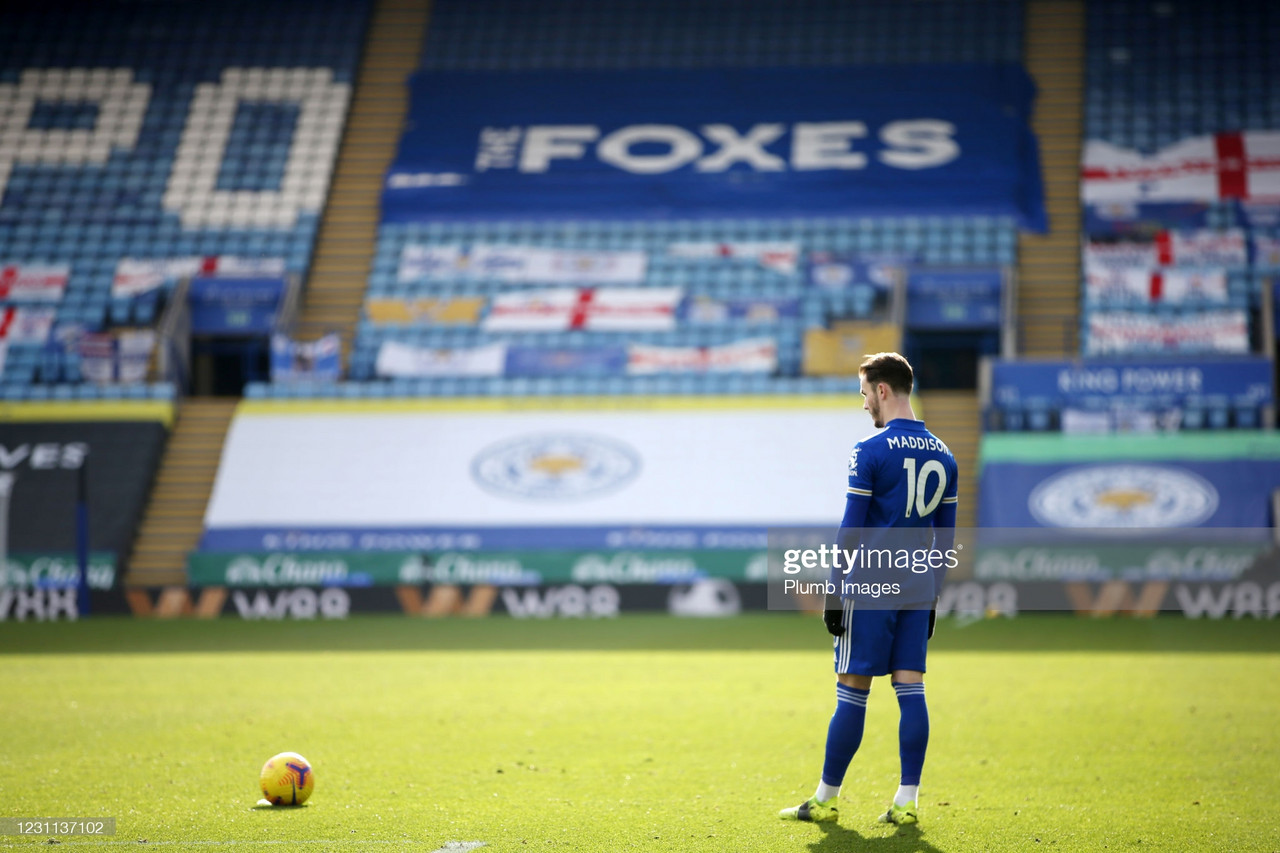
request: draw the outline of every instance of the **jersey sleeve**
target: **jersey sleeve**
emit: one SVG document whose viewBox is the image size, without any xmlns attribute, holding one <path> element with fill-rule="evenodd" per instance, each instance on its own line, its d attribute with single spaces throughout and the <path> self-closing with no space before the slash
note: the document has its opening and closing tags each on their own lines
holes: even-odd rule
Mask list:
<svg viewBox="0 0 1280 853">
<path fill-rule="evenodd" d="M 953 456 L 949 456 L 948 461 L 949 473 L 947 490 L 946 488 L 942 501 L 943 506 L 949 505 L 954 507 L 958 499 L 958 466 Z"/>
<path fill-rule="evenodd" d="M 854 447 L 851 453 L 848 466 L 848 485 L 847 494 L 852 497 L 872 498 L 876 463 L 872 449 L 867 446 L 862 442 L 858 442 Z"/>
<path fill-rule="evenodd" d="M 871 486 L 873 478 L 873 463 L 860 441 L 852 450 L 849 460 L 845 510 L 841 522 L 841 529 L 838 543 L 842 549 L 851 550 L 857 545 L 855 532 L 866 526 L 866 519 L 871 503 Z"/>
</svg>

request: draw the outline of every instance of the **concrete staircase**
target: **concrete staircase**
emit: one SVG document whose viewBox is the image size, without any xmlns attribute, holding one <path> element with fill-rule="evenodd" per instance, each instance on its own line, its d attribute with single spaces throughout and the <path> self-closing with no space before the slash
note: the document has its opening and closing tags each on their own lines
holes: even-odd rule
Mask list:
<svg viewBox="0 0 1280 853">
<path fill-rule="evenodd" d="M 407 107 L 406 77 L 417 66 L 427 21 L 430 0 L 379 0 L 373 12 L 346 130 L 318 239 L 296 335 L 309 340 L 329 331 L 339 331 L 347 345 L 353 336 L 374 250 L 383 175 L 395 151 Z M 237 400 L 189 398 L 180 403 L 177 419 L 123 580 L 130 586 L 155 586 L 185 583 L 186 554 L 197 546 L 226 434 Z"/>
<path fill-rule="evenodd" d="M 382 181 L 395 152 L 407 111 L 408 91 L 405 81 L 419 63 L 430 5 L 429 0 L 380 0 L 374 12 L 328 203 L 320 227 L 304 304 L 294 333 L 301 339 L 313 339 L 333 330 L 342 336 L 345 352 L 349 350 L 366 287 L 376 244 Z"/>
<path fill-rule="evenodd" d="M 126 585 L 153 586 L 185 583 L 186 554 L 195 548 L 202 530 L 204 513 L 211 493 L 227 429 L 238 401 L 231 399 L 189 399 L 182 402 L 154 485 L 124 578 Z"/>
<path fill-rule="evenodd" d="M 1080 218 L 1079 169 L 1082 132 L 1085 20 L 1083 0 L 1028 0 L 1026 16 L 1024 60 L 1039 89 L 1033 127 L 1039 139 L 1050 226 L 1048 235 L 1022 234 L 1019 240 L 1018 346 L 1020 355 L 1071 356 L 1078 354 L 1081 279 L 1079 253 Z"/>
</svg>

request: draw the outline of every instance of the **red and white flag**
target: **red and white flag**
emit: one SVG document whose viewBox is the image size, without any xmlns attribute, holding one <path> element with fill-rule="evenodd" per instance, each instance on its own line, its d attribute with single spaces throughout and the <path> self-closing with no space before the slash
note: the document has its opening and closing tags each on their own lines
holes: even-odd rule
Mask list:
<svg viewBox="0 0 1280 853">
<path fill-rule="evenodd" d="M 1218 231 L 1206 230 L 1160 231 L 1151 242 L 1122 241 L 1108 242 L 1094 240 L 1085 245 L 1084 255 L 1086 266 L 1117 269 L 1194 268 L 1242 269 L 1248 266 L 1248 243 L 1246 233 L 1241 228 Z"/>
<path fill-rule="evenodd" d="M 641 283 L 645 280 L 648 258 L 646 252 L 635 250 L 614 251 L 562 249 L 528 246 L 478 244 L 467 249 L 459 245 L 426 246 L 409 244 L 402 250 L 398 278 L 402 282 L 457 279 L 492 280 L 515 284 L 577 284 L 620 285 Z"/>
<path fill-rule="evenodd" d="M 1226 274 L 1220 271 L 1201 272 L 1169 270 L 1118 269 L 1094 266 L 1086 269 L 1086 297 L 1093 302 L 1129 302 L 1142 301 L 1152 303 L 1160 302 L 1174 304 L 1187 302 L 1200 303 L 1222 303 L 1227 301 L 1228 287 Z"/>
<path fill-rule="evenodd" d="M 285 275 L 286 265 L 284 257 L 246 257 L 222 255 L 199 257 L 198 275 L 210 277 L 235 278 L 277 277 Z"/>
<path fill-rule="evenodd" d="M 1249 199 L 1280 199 L 1280 131 L 1248 131 L 1215 134 L 1184 139 L 1149 156 L 1099 140 L 1088 140 L 1084 146 L 1081 180 L 1082 199 L 1087 203 L 1123 201 L 1211 201 L 1230 198 Z"/>
<path fill-rule="evenodd" d="M 708 260 L 721 259 L 736 259 L 754 262 L 766 269 L 789 275 L 796 273 L 800 250 L 798 243 L 788 242 L 679 242 L 668 245 L 667 256 L 688 259 Z"/>
<path fill-rule="evenodd" d="M 753 338 L 724 345 L 703 347 L 670 347 L 632 344 L 628 348 L 627 374 L 644 375 L 674 373 L 773 373 L 777 368 L 777 344 L 774 338 Z"/>
<path fill-rule="evenodd" d="M 1249 352 L 1248 320 L 1244 311 L 1235 310 L 1201 312 L 1178 317 L 1162 317 L 1151 314 L 1132 312 L 1093 312 L 1089 315 L 1087 355 L 1136 353 L 1231 353 L 1244 354 Z"/>
<path fill-rule="evenodd" d="M 681 288 L 556 288 L 503 294 L 494 297 L 482 327 L 489 331 L 562 331 L 576 329 L 595 331 L 661 331 L 674 329 L 676 324 L 676 310 L 683 296 Z"/>
<path fill-rule="evenodd" d="M 70 266 L 66 264 L 56 265 L 33 265 L 7 264 L 0 267 L 0 300 L 16 302 L 56 302 L 61 300 L 65 292 L 70 274 Z"/>
<path fill-rule="evenodd" d="M 281 257 L 248 258 L 235 256 L 189 256 L 155 259 L 122 258 L 118 264 L 113 280 L 111 294 L 116 298 L 133 296 L 153 290 L 174 281 L 195 276 L 242 278 L 283 276 L 286 271 L 285 259 Z"/>
<path fill-rule="evenodd" d="M 395 341 L 383 341 L 377 355 L 375 369 L 379 377 L 491 377 L 504 375 L 507 347 L 504 343 L 490 344 L 472 348 L 442 349 L 422 348 Z"/>
<path fill-rule="evenodd" d="M 158 288 L 169 282 L 194 275 L 200 268 L 200 259 L 196 257 L 181 257 L 183 258 L 149 259 L 122 258 L 118 263 L 112 282 L 111 294 L 113 298 L 123 298 L 138 295 Z"/>
<path fill-rule="evenodd" d="M 10 306 L 0 309 L 0 338 L 9 343 L 33 343 L 42 344 L 47 341 L 52 330 L 56 314 L 56 308 L 33 308 Z"/>
</svg>

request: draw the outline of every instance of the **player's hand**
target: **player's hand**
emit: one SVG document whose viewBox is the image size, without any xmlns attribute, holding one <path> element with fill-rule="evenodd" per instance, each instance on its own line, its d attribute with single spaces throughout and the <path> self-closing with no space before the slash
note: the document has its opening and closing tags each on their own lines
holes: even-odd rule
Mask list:
<svg viewBox="0 0 1280 853">
<path fill-rule="evenodd" d="M 845 633 L 845 628 L 843 624 L 843 607 L 831 608 L 832 603 L 839 604 L 839 599 L 833 601 L 829 598 L 826 602 L 826 608 L 823 615 L 824 622 L 829 633 L 837 637 L 841 636 Z"/>
<path fill-rule="evenodd" d="M 932 639 L 936 627 L 938 598 L 935 598 L 930 612 L 928 624 L 928 631 L 927 638 Z"/>
</svg>

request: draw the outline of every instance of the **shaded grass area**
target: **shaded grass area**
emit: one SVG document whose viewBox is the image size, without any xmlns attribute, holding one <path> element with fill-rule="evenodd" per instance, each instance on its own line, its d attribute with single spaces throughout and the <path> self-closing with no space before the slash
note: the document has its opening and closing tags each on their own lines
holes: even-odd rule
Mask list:
<svg viewBox="0 0 1280 853">
<path fill-rule="evenodd" d="M 74 623 L 0 623 L 0 654 L 113 654 L 130 652 L 460 650 L 810 650 L 823 647 L 827 636 L 817 616 L 789 613 L 765 613 L 722 619 L 679 619 L 657 614 L 630 614 L 611 620 L 519 620 L 508 617 L 417 619 L 396 615 L 363 615 L 335 621 L 246 622 L 235 620 L 142 620 L 125 617 L 97 617 Z M 1027 652 L 1082 650 L 1176 652 L 1223 651 L 1266 653 L 1280 652 L 1280 623 L 1254 620 L 1190 620 L 1174 615 L 1150 619 L 1082 619 L 1069 614 L 1032 614 L 1013 619 L 998 618 L 967 622 L 958 618 L 944 619 L 930 648 L 937 651 L 952 650 Z"/>
</svg>

